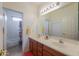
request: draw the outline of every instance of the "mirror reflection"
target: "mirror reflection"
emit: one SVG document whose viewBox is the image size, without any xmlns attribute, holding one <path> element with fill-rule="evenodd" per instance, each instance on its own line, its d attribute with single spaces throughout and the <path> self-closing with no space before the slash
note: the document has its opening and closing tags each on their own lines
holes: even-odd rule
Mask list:
<svg viewBox="0 0 79 59">
<path fill-rule="evenodd" d="M 67 38 L 77 40 L 79 40 L 78 37 L 78 3 L 71 3 L 63 7 L 49 13 L 42 16 L 41 15 L 41 19 L 45 21 L 47 23 L 43 23 L 46 24 L 46 25 L 48 29 L 48 33 L 46 33 L 50 36 L 54 36 Z M 47 24 L 48 21 L 48 26 Z M 47 30 L 46 28 L 45 30 Z"/>
</svg>

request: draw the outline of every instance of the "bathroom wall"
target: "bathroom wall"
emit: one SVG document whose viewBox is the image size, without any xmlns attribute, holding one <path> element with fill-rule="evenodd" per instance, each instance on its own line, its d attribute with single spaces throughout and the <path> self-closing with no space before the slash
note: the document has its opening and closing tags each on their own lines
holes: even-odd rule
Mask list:
<svg viewBox="0 0 79 59">
<path fill-rule="evenodd" d="M 72 39 L 78 40 L 78 3 L 74 2 L 75 3 L 71 3 L 65 6 L 64 7 L 57 10 L 49 13 L 50 14 L 47 14 L 49 18 L 48 17 L 49 23 L 49 35 L 58 36 Z"/>
<path fill-rule="evenodd" d="M 3 3 L 3 7 L 4 7 L 15 10 L 21 12 L 23 12 L 23 51 L 28 51 L 29 50 L 29 46 L 28 37 L 27 38 L 28 35 L 26 34 L 26 30 L 29 26 L 31 28 L 32 32 L 36 32 L 36 28 L 35 30 L 37 22 L 37 7 L 31 3 L 22 2 L 24 3 L 21 2 L 17 3 L 19 2 L 15 3 L 11 2 L 9 3 Z"/>
</svg>

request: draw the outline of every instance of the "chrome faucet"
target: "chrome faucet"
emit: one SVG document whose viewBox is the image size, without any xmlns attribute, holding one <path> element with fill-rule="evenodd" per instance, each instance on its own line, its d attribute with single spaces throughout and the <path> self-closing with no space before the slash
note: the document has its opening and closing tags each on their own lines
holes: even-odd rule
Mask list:
<svg viewBox="0 0 79 59">
<path fill-rule="evenodd" d="M 59 43 L 64 43 L 61 38 L 59 41 Z"/>
</svg>

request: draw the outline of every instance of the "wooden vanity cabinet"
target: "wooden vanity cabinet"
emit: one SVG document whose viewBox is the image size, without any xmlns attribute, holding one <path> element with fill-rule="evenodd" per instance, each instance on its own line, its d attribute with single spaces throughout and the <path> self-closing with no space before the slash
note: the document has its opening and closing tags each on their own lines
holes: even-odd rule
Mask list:
<svg viewBox="0 0 79 59">
<path fill-rule="evenodd" d="M 64 54 L 60 52 L 48 47 L 48 46 L 42 44 L 30 38 L 29 39 L 29 48 L 31 52 L 32 52 L 34 56 L 66 56 Z"/>
</svg>

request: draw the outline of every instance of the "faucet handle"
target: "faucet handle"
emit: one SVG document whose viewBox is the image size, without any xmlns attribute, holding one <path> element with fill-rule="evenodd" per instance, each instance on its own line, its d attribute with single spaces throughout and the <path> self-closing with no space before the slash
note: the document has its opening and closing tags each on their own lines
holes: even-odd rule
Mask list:
<svg viewBox="0 0 79 59">
<path fill-rule="evenodd" d="M 61 38 L 59 41 L 59 43 L 64 43 Z"/>
</svg>

